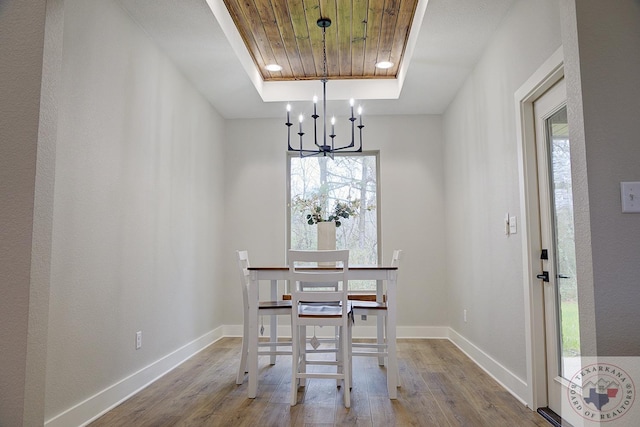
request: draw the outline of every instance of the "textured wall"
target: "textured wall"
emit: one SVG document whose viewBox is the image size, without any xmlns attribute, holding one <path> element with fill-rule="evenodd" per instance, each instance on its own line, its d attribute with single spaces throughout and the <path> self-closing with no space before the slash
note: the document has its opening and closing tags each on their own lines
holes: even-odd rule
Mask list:
<svg viewBox="0 0 640 427">
<path fill-rule="evenodd" d="M 2 1 L 0 5 L 0 268 L 0 375 L 0 425 L 22 425 L 25 406 L 28 316 L 30 305 L 30 280 L 36 165 L 42 61 L 44 41 L 45 1 L 22 2 L 18 1 Z"/>
<path fill-rule="evenodd" d="M 469 78 L 444 116 L 446 189 L 447 244 L 447 284 L 450 294 L 449 304 L 450 326 L 521 379 L 526 380 L 525 333 L 522 254 L 520 234 L 506 236 L 504 232 L 504 214 L 519 215 L 520 205 L 516 132 L 515 125 L 514 93 L 561 44 L 558 1 L 550 0 L 535 2 L 521 1 L 515 3 Z M 467 309 L 467 323 L 463 319 L 463 311 Z"/>
<path fill-rule="evenodd" d="M 579 285 L 586 295 L 586 304 L 581 300 L 581 325 L 592 325 L 595 317 L 595 345 L 593 341 L 593 331 L 580 331 L 589 332 L 583 341 L 589 345 L 588 353 L 603 356 L 638 356 L 640 352 L 640 339 L 635 322 L 629 319 L 637 319 L 640 296 L 638 281 L 640 274 L 640 214 L 621 214 L 620 181 L 640 181 L 640 120 L 640 87 L 638 78 L 640 71 L 640 2 L 633 0 L 622 0 L 614 3 L 616 7 L 595 0 L 573 1 L 568 0 L 563 3 L 568 12 L 563 41 L 574 46 L 567 54 L 567 77 L 580 82 L 580 86 L 568 87 L 569 106 L 578 106 L 582 109 L 569 109 L 572 135 L 572 142 L 577 144 L 585 166 L 572 171 L 581 191 L 576 201 L 576 236 L 589 236 L 583 240 L 591 246 L 591 251 L 579 251 L 577 255 Z M 582 314 L 583 307 L 589 311 Z"/>
<path fill-rule="evenodd" d="M 224 121 L 115 2 L 67 0 L 64 12 L 64 44 L 56 158 L 49 328 L 46 385 L 46 419 L 52 417 L 112 385 L 223 324 L 222 309 L 220 243 L 222 239 L 223 193 L 223 158 L 219 155 L 223 141 Z M 135 351 L 135 331 L 143 330 L 143 348 Z"/>
</svg>

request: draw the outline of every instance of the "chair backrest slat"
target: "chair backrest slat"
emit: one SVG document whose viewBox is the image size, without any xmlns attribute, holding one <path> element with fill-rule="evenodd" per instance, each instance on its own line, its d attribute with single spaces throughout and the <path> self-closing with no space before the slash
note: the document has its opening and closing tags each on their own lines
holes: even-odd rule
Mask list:
<svg viewBox="0 0 640 427">
<path fill-rule="evenodd" d="M 307 251 L 289 250 L 289 275 L 293 304 L 296 305 L 299 301 L 312 302 L 342 302 L 346 305 L 348 289 L 349 250 L 322 251 Z M 341 290 L 335 284 L 341 284 Z M 331 266 L 325 266 L 331 262 Z"/>
<path fill-rule="evenodd" d="M 243 303 L 246 311 L 249 306 L 248 293 L 248 289 L 250 278 L 250 273 L 248 269 L 250 266 L 249 260 L 248 251 L 244 250 L 238 250 L 237 255 L 239 278 L 242 287 Z"/>
</svg>

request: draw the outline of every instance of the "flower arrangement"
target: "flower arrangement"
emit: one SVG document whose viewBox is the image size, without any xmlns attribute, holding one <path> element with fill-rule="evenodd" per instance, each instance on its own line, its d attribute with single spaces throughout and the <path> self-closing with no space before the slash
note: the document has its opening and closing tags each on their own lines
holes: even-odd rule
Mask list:
<svg viewBox="0 0 640 427">
<path fill-rule="evenodd" d="M 298 196 L 294 198 L 292 205 L 294 209 L 306 215 L 305 219 L 310 226 L 322 222 L 327 222 L 334 221 L 336 228 L 340 226 L 342 220 L 357 216 L 360 208 L 360 200 L 350 200 L 344 201 L 336 200 L 332 210 L 327 212 L 327 194 L 316 194 L 306 200 Z"/>
</svg>

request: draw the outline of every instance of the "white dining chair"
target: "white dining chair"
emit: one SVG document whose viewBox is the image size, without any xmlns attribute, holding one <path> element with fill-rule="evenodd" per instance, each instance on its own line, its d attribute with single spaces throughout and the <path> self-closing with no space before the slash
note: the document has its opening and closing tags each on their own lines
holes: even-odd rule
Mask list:
<svg viewBox="0 0 640 427">
<path fill-rule="evenodd" d="M 305 386 L 307 378 L 324 379 L 333 379 L 342 383 L 342 387 L 345 407 L 350 408 L 351 370 L 351 357 L 350 352 L 352 320 L 348 292 L 349 250 L 309 251 L 289 250 L 289 275 L 292 304 L 292 363 L 291 406 L 295 406 L 297 402 L 298 385 Z M 307 326 L 331 326 L 338 327 L 339 339 L 337 346 L 337 357 L 329 359 L 313 357 L 317 352 L 307 351 Z M 335 373 L 324 370 L 307 370 L 308 365 L 336 366 Z M 335 267 L 326 267 L 318 268 L 318 263 L 334 262 Z M 332 285 L 337 283 L 339 289 L 335 290 Z M 318 286 L 307 286 L 312 283 Z"/>
<path fill-rule="evenodd" d="M 354 317 L 361 316 L 375 316 L 382 317 L 383 323 L 382 327 L 383 329 L 381 336 L 374 342 L 358 342 L 352 343 L 352 356 L 376 357 L 380 359 L 380 364 L 384 363 L 385 358 L 388 358 L 390 351 L 396 352 L 395 342 L 390 342 L 387 338 L 387 332 L 388 328 L 397 326 L 388 324 L 387 307 L 386 297 L 383 293 L 382 301 L 358 299 L 358 295 L 350 295 Z M 391 263 L 391 266 L 399 268 L 402 254 L 402 250 L 394 250 Z"/>
<path fill-rule="evenodd" d="M 244 378 L 247 371 L 247 361 L 250 343 L 249 340 L 249 306 L 248 287 L 250 283 L 250 274 L 248 269 L 250 265 L 248 253 L 246 250 L 238 250 L 237 255 L 238 269 L 240 276 L 240 284 L 242 289 L 243 303 L 243 330 L 241 358 L 236 380 L 236 384 L 240 385 L 244 382 Z M 280 355 L 291 355 L 291 342 L 287 341 L 279 341 L 277 331 L 278 323 L 273 317 L 270 326 L 270 336 L 269 341 L 259 341 L 257 355 L 268 355 L 272 357 L 271 364 L 275 363 L 275 356 Z M 271 300 L 267 301 L 260 301 L 258 305 L 258 319 L 262 316 L 288 316 L 290 320 L 291 312 L 291 301 L 279 300 Z"/>
</svg>

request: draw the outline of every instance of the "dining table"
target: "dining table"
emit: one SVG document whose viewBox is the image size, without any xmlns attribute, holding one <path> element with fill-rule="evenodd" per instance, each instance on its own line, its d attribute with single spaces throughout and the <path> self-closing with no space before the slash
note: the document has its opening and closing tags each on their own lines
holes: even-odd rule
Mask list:
<svg viewBox="0 0 640 427">
<path fill-rule="evenodd" d="M 386 370 L 388 395 L 390 399 L 397 399 L 397 389 L 399 385 L 396 349 L 396 329 L 397 307 L 396 299 L 397 291 L 397 279 L 398 267 L 381 265 L 350 265 L 348 274 L 349 280 L 376 280 L 376 300 L 380 302 L 386 301 L 387 311 L 386 329 L 387 365 Z M 255 398 L 257 394 L 258 382 L 258 307 L 260 299 L 259 292 L 259 285 L 261 281 L 270 281 L 271 299 L 277 299 L 277 285 L 279 280 L 287 280 L 289 276 L 289 268 L 285 266 L 252 266 L 248 268 L 250 275 L 250 282 L 248 291 L 249 303 L 249 346 L 247 366 L 248 374 L 248 398 Z M 377 335 L 379 344 L 385 339 L 384 323 L 378 315 Z M 275 334 L 275 328 L 271 327 L 273 337 Z M 313 268 L 331 268 L 329 267 L 309 267 Z"/>
</svg>

